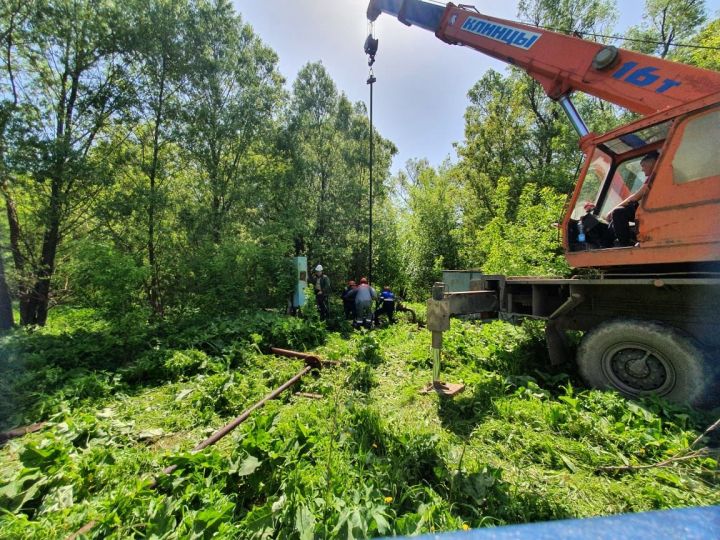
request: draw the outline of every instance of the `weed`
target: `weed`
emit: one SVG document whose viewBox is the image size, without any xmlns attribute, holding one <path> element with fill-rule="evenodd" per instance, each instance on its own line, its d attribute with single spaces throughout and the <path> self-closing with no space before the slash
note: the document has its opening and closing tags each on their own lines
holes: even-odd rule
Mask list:
<svg viewBox="0 0 720 540">
<path fill-rule="evenodd" d="M 383 362 L 383 358 L 379 343 L 372 333 L 366 332 L 362 332 L 361 337 L 358 342 L 357 347 L 356 360 L 370 365 L 377 365 Z"/>
<path fill-rule="evenodd" d="M 710 420 L 702 414 L 658 400 L 629 401 L 615 393 L 584 389 L 570 376 L 539 371 L 534 353 L 539 337 L 537 328 L 453 321 L 442 365 L 444 378 L 466 383 L 465 393 L 450 401 L 417 392 L 431 377 L 428 333 L 403 323 L 371 333 L 329 334 L 314 323 L 263 312 L 207 321 L 194 329 L 187 319 L 153 329 L 144 346 L 110 353 L 117 365 L 98 358 L 119 337 L 110 326 L 95 322 L 81 332 L 74 325 L 88 323 L 87 311 L 34 334 L 17 333 L 3 339 L 5 406 L 15 420 L 23 414 L 50 419 L 46 430 L 11 442 L 0 453 L 0 531 L 5 538 L 65 537 L 93 518 L 98 521 L 93 533 L 96 537 L 352 538 L 407 534 L 692 505 L 720 504 L 716 459 L 711 457 L 620 477 L 593 473 L 601 466 L 654 463 L 686 449 Z M 195 444 L 298 371 L 302 363 L 264 354 L 272 344 L 311 349 L 324 342 L 317 353 L 340 364 L 302 381 L 303 389 L 324 394 L 322 401 L 294 398 L 288 393 L 269 403 L 217 445 L 198 453 L 188 452 Z M 150 490 L 148 479 L 170 464 L 178 467 L 169 477 L 160 475 L 157 490 Z M 93 354 L 86 330 L 102 337 Z M 76 366 L 69 360 L 73 350 L 84 355 Z"/>
</svg>

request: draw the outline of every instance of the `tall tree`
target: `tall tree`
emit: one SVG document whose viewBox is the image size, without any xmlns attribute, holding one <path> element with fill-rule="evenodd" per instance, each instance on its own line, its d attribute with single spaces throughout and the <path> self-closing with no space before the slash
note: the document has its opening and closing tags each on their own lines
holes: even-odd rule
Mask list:
<svg viewBox="0 0 720 540">
<path fill-rule="evenodd" d="M 460 211 L 455 170 L 446 165 L 438 171 L 430 167 L 420 169 L 415 180 L 408 190 L 408 212 L 404 225 L 403 240 L 404 266 L 410 290 L 423 297 L 432 283 L 440 278 L 440 271 L 444 268 L 456 268 L 460 266 L 459 252 L 460 248 L 458 235 L 461 223 Z"/>
<path fill-rule="evenodd" d="M 631 47 L 647 54 L 652 54 L 665 58 L 672 53 L 675 45 L 689 40 L 706 19 L 705 0 L 646 0 L 642 24 L 632 28 L 628 33 L 628 37 L 635 40 L 630 42 Z"/>
<path fill-rule="evenodd" d="M 695 65 L 702 68 L 720 71 L 720 19 L 715 19 L 702 28 L 689 44 L 699 46 L 696 48 L 689 47 L 678 50 L 675 56 L 679 60 L 683 62 Z"/>
<path fill-rule="evenodd" d="M 38 203 L 31 214 L 41 225 L 41 237 L 36 244 L 27 236 L 21 244 L 28 267 L 23 269 L 30 286 L 21 296 L 21 324 L 42 324 L 46 322 L 51 295 L 51 280 L 55 271 L 58 249 L 65 233 L 87 209 L 87 202 L 101 186 L 106 177 L 99 162 L 90 157 L 91 151 L 111 117 L 124 103 L 124 95 L 118 91 L 123 75 L 121 41 L 124 13 L 114 2 L 102 0 L 40 0 L 35 2 L 14 53 L 22 67 L 17 76 L 18 103 L 33 114 L 31 129 L 21 148 L 15 149 L 17 160 L 22 153 L 33 158 L 26 162 L 29 181 L 24 184 Z"/>
<path fill-rule="evenodd" d="M 193 53 L 185 96 L 182 145 L 199 168 L 206 190 L 207 205 L 205 212 L 209 219 L 210 238 L 216 245 L 221 242 L 232 217 L 240 219 L 255 206 L 262 176 L 257 174 L 253 159 L 264 145 L 263 140 L 271 135 L 275 124 L 274 117 L 281 108 L 283 79 L 277 70 L 277 55 L 256 36 L 250 26 L 244 24 L 228 0 L 197 1 L 192 14 L 190 39 L 187 45 Z"/>
<path fill-rule="evenodd" d="M 316 63 L 306 65 L 301 69 L 293 86 L 293 98 L 291 124 L 290 128 L 293 134 L 297 169 L 310 193 L 316 194 L 307 201 L 315 208 L 308 209 L 313 218 L 305 235 L 315 258 L 324 259 L 329 256 L 328 227 L 333 211 L 330 201 L 330 190 L 335 187 L 333 179 L 339 159 L 339 135 L 335 129 L 334 121 L 338 111 L 338 102 L 339 98 L 336 86 L 322 64 Z"/>
<path fill-rule="evenodd" d="M 10 180 L 6 159 L 7 149 L 10 143 L 8 133 L 16 116 L 19 101 L 15 70 L 16 38 L 29 17 L 30 11 L 26 3 L 18 0 L 5 2 L 0 9 L 0 41 L 3 53 L 0 61 L 2 65 L 2 73 L 0 80 L 0 186 L 6 205 L 8 220 L 9 244 L 20 269 L 23 269 L 23 260 L 19 250 L 18 236 L 19 226 L 15 209 L 15 203 L 9 188 Z M 0 245 L 0 330 L 9 330 L 14 324 L 11 295 L 6 273 L 2 250 L 4 246 Z"/>
<path fill-rule="evenodd" d="M 288 134 L 293 160 L 294 189 L 298 195 L 296 199 L 296 215 L 306 216 L 296 233 L 298 245 L 304 246 L 313 261 L 331 262 L 334 271 L 356 276 L 367 273 L 369 220 L 369 172 L 368 167 L 370 130 L 365 107 L 359 104 L 353 105 L 337 88 L 322 64 L 314 62 L 301 69 L 294 83 L 288 130 Z M 380 204 L 388 194 L 386 183 L 392 155 L 396 150 L 392 144 L 375 134 L 373 204 Z"/>
<path fill-rule="evenodd" d="M 136 158 L 138 170 L 146 179 L 146 189 L 135 193 L 139 195 L 144 194 L 142 207 L 146 217 L 146 251 L 149 274 L 147 294 L 150 305 L 155 315 L 163 315 L 163 305 L 161 279 L 161 271 L 158 252 L 161 232 L 158 228 L 164 206 L 163 187 L 168 175 L 166 148 L 175 141 L 176 122 L 180 109 L 180 92 L 187 81 L 187 57 L 191 50 L 187 38 L 190 5 L 185 1 L 154 0 L 137 2 L 132 12 L 135 17 L 133 40 L 134 61 L 130 66 L 137 82 L 132 121 L 139 124 L 130 134 L 129 140 L 142 150 L 133 154 Z"/>
<path fill-rule="evenodd" d="M 518 5 L 518 14 L 520 18 L 541 26 L 548 27 L 567 34 L 593 32 L 602 33 L 615 22 L 617 10 L 614 0 L 519 0 Z"/>
</svg>

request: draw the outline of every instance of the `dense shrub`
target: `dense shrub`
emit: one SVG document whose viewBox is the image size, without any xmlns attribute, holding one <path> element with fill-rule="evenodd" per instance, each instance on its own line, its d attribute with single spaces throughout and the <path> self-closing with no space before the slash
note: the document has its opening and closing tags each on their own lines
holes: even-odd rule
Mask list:
<svg viewBox="0 0 720 540">
<path fill-rule="evenodd" d="M 187 268 L 181 268 L 177 286 L 169 293 L 169 301 L 173 306 L 192 307 L 202 312 L 205 317 L 228 315 L 250 307 L 259 308 L 285 308 L 293 290 L 294 276 L 292 261 L 286 255 L 289 251 L 286 245 L 280 244 L 263 245 L 251 240 L 234 238 L 218 246 L 207 245 L 196 251 L 184 262 Z"/>
</svg>

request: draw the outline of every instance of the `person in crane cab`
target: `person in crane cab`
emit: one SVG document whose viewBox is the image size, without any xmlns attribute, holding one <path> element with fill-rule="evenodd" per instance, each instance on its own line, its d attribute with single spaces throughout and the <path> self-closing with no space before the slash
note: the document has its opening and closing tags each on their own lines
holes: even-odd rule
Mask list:
<svg viewBox="0 0 720 540">
<path fill-rule="evenodd" d="M 387 315 L 389 322 L 392 324 L 396 322 L 394 318 L 395 306 L 395 294 L 391 291 L 389 286 L 384 286 L 382 291 L 379 296 L 379 300 L 381 303 L 378 309 L 374 313 L 374 317 L 376 324 L 379 320 L 379 315 Z"/>
<path fill-rule="evenodd" d="M 654 174 L 655 166 L 659 158 L 659 152 L 653 151 L 644 156 L 640 163 L 641 168 L 646 177 L 645 181 L 639 190 L 629 196 L 615 207 L 608 215 L 607 219 L 610 224 L 610 229 L 616 240 L 618 246 L 622 247 L 633 246 L 635 243 L 632 237 L 629 223 L 635 220 L 635 214 L 640 202 L 649 190 L 649 184 Z"/>
<path fill-rule="evenodd" d="M 595 249 L 613 246 L 614 237 L 610 231 L 608 225 L 595 216 L 594 211 L 596 206 L 592 201 L 587 201 L 582 205 L 585 213 L 578 221 L 578 229 L 582 225 L 582 230 L 585 235 L 585 241 L 589 249 Z"/>
</svg>

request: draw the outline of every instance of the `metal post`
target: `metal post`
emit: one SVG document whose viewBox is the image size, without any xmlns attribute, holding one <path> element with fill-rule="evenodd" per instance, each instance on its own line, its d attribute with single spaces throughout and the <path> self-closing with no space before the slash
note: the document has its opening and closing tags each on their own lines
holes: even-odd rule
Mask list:
<svg viewBox="0 0 720 540">
<path fill-rule="evenodd" d="M 441 356 L 442 342 L 442 332 L 438 331 L 432 331 L 431 334 L 432 337 L 431 348 L 433 360 L 433 372 L 432 370 L 433 385 L 439 384 Z M 445 284 L 441 282 L 436 282 L 432 289 L 432 299 L 439 301 L 444 299 Z"/>
<path fill-rule="evenodd" d="M 367 84 L 370 85 L 370 98 L 369 117 L 370 129 L 369 152 L 369 248 L 368 271 L 368 279 L 369 283 L 373 283 L 372 276 L 373 252 L 373 148 L 374 144 L 373 131 L 373 86 L 376 81 L 371 69 L 369 78 L 367 80 Z"/>
</svg>

